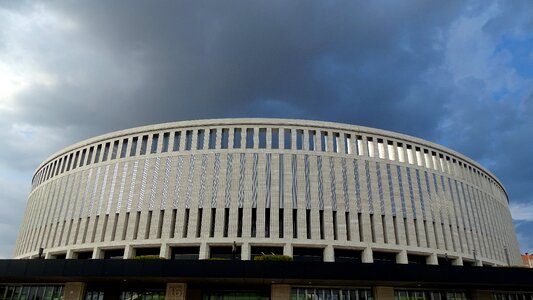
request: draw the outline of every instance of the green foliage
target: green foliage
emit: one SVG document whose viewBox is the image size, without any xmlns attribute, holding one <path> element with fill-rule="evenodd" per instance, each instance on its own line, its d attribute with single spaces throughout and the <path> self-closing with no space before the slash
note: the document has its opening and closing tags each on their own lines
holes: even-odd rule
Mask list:
<svg viewBox="0 0 533 300">
<path fill-rule="evenodd" d="M 284 261 L 288 262 L 293 261 L 293 258 L 289 256 L 285 255 L 267 254 L 263 254 L 265 255 L 256 256 L 254 257 L 254 261 Z"/>
<path fill-rule="evenodd" d="M 157 255 L 144 255 L 142 256 L 136 256 L 131 259 L 140 260 L 162 260 L 166 259 Z"/>
</svg>

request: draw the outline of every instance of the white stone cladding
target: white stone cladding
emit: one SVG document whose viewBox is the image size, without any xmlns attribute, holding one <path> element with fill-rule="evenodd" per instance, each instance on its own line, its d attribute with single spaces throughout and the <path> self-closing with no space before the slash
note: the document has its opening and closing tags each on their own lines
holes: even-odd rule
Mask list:
<svg viewBox="0 0 533 300">
<path fill-rule="evenodd" d="M 161 256 L 170 257 L 170 247 L 199 246 L 199 259 L 209 258 L 210 246 L 239 244 L 242 259 L 250 259 L 250 248 L 256 246 L 282 246 L 284 254 L 291 255 L 294 248 L 320 248 L 325 261 L 334 261 L 337 249 L 354 249 L 362 251 L 362 262 L 372 262 L 375 252 L 395 253 L 397 263 L 407 263 L 409 255 L 426 255 L 428 264 L 438 264 L 438 258 L 452 259 L 455 265 L 465 261 L 489 265 L 520 264 L 520 255 L 505 190 L 496 177 L 472 160 L 447 148 L 416 138 L 393 132 L 357 126 L 325 122 L 277 119 L 220 119 L 168 123 L 123 130 L 86 140 L 57 152 L 39 166 L 33 178 L 28 204 L 14 252 L 16 258 L 36 257 L 41 247 L 48 258 L 61 253 L 70 258 L 80 251 L 91 250 L 94 258 L 100 258 L 103 250 L 124 249 L 125 258 L 132 257 L 136 248 L 159 247 Z"/>
</svg>

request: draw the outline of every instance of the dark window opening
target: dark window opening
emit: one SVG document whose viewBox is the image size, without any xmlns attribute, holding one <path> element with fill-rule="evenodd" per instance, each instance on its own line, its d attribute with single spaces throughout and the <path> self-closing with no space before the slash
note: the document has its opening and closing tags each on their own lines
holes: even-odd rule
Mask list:
<svg viewBox="0 0 533 300">
<path fill-rule="evenodd" d="M 265 211 L 265 237 L 268 238 L 270 237 L 270 208 L 266 208 Z"/>
<path fill-rule="evenodd" d="M 201 234 L 202 226 L 201 228 L 202 222 L 203 212 L 203 208 L 198 208 L 197 219 L 196 233 L 196 237 L 198 238 L 202 235 Z"/>
<path fill-rule="evenodd" d="M 298 232 L 297 215 L 297 209 L 293 209 L 292 212 L 292 224 L 293 238 L 297 238 L 298 236 Z"/>
<path fill-rule="evenodd" d="M 234 246 L 210 246 L 210 258 L 215 258 L 219 259 L 232 260 L 230 259 L 240 260 L 241 258 L 241 246 L 236 245 L 234 250 Z"/>
<path fill-rule="evenodd" d="M 269 255 L 283 255 L 283 247 L 267 246 L 251 246 L 251 261 L 252 259 L 253 261 L 256 256 Z"/>
<path fill-rule="evenodd" d="M 323 261 L 323 255 L 324 249 L 322 248 L 310 248 L 298 247 L 294 247 L 293 250 L 293 260 L 296 261 L 317 261 L 319 262 Z"/>
<path fill-rule="evenodd" d="M 382 252 L 374 251 L 373 253 L 373 257 L 374 263 L 383 264 L 392 264 L 396 263 L 396 253 L 388 252 Z"/>
<path fill-rule="evenodd" d="M 291 141 L 292 143 L 291 129 L 285 129 L 284 132 L 284 149 L 291 149 L 292 146 Z"/>
<path fill-rule="evenodd" d="M 238 208 L 238 212 L 237 229 L 237 237 L 242 237 L 243 218 L 243 208 L 241 207 L 242 208 Z"/>
<path fill-rule="evenodd" d="M 252 208 L 251 223 L 251 237 L 256 237 L 257 217 L 257 208 Z"/>
<path fill-rule="evenodd" d="M 319 210 L 319 225 L 320 235 L 320 239 L 324 239 L 324 214 L 323 216 L 324 211 L 323 210 Z"/>
<path fill-rule="evenodd" d="M 216 145 L 216 129 L 210 129 L 209 132 L 209 143 L 208 148 L 211 149 L 215 149 Z"/>
<path fill-rule="evenodd" d="M 252 149 L 254 146 L 254 130 L 253 128 L 250 128 L 246 129 L 246 148 L 248 149 Z"/>
<path fill-rule="evenodd" d="M 266 128 L 260 128 L 259 131 L 259 148 L 261 149 L 265 149 L 266 147 Z"/>
<path fill-rule="evenodd" d="M 192 148 L 192 137 L 193 133 L 192 130 L 187 130 L 185 136 L 185 150 L 191 150 Z"/>
<path fill-rule="evenodd" d="M 410 264 L 420 264 L 425 265 L 427 260 L 427 256 L 421 255 L 412 254 L 408 254 L 407 256 L 409 265 Z"/>
<path fill-rule="evenodd" d="M 216 217 L 216 208 L 211 208 L 211 212 L 210 229 L 209 236 L 212 237 L 214 237 Z"/>
<path fill-rule="evenodd" d="M 203 130 L 198 130 L 197 139 L 197 150 L 202 150 L 204 147 L 204 143 L 205 131 Z"/>
<path fill-rule="evenodd" d="M 128 141 L 128 139 L 123 139 L 121 151 L 120 156 L 120 158 L 125 158 L 127 153 Z M 97 150 L 97 156 L 99 155 L 98 152 L 99 153 Z"/>
<path fill-rule="evenodd" d="M 123 259 L 124 255 L 124 249 L 111 249 L 109 250 L 104 250 L 103 257 L 105 259 Z"/>
<path fill-rule="evenodd" d="M 361 263 L 362 251 L 360 250 L 339 249 L 334 249 L 335 261 L 336 262 L 358 263 Z"/>
<path fill-rule="evenodd" d="M 142 137 L 140 153 L 140 155 L 145 155 L 146 153 L 148 137 L 147 135 L 146 135 Z"/>
<path fill-rule="evenodd" d="M 132 142 L 131 148 L 130 151 L 130 157 L 132 157 L 136 155 L 137 144 L 138 142 L 138 137 L 133 137 Z M 106 156 L 105 152 L 104 154 L 104 158 Z M 107 148 L 107 145 L 106 146 Z"/>
<path fill-rule="evenodd" d="M 310 209 L 306 209 L 306 235 L 307 239 L 311 239 L 311 211 Z"/>
<path fill-rule="evenodd" d="M 234 131 L 234 139 L 233 148 L 236 149 L 240 148 L 241 146 L 241 129 L 239 128 L 235 128 Z"/>
<path fill-rule="evenodd" d="M 229 129 L 225 128 L 223 130 L 222 128 L 221 145 L 221 149 L 226 149 L 228 148 L 229 140 Z"/>
<path fill-rule="evenodd" d="M 171 247 L 170 252 L 171 250 L 171 259 L 174 260 L 197 260 L 199 259 L 199 255 L 200 247 L 198 246 L 190 246 L 188 247 Z"/>
<path fill-rule="evenodd" d="M 168 152 L 169 144 L 170 133 L 167 132 L 163 134 L 162 150 L 163 154 L 164 152 Z"/>
<path fill-rule="evenodd" d="M 173 147 L 173 151 L 179 151 L 180 146 L 181 132 L 175 132 L 174 134 Z"/>
<path fill-rule="evenodd" d="M 79 252 L 75 253 L 76 258 L 79 259 L 92 259 L 93 253 L 92 251 L 82 251 L 84 252 Z"/>
<path fill-rule="evenodd" d="M 117 139 L 115 142 L 114 140 L 111 156 L 111 160 L 116 159 L 118 151 L 119 142 Z"/>
<path fill-rule="evenodd" d="M 229 223 L 229 208 L 225 208 L 224 215 L 224 224 L 223 237 L 228 237 Z"/>
<path fill-rule="evenodd" d="M 284 236 L 284 211 L 281 207 L 279 210 L 278 221 L 279 234 L 279 238 L 283 238 Z"/>
<path fill-rule="evenodd" d="M 272 134 L 271 132 L 272 137 L 271 142 L 271 148 L 274 149 L 278 149 L 279 147 L 279 129 L 272 129 Z"/>
<path fill-rule="evenodd" d="M 134 253 L 136 257 L 143 256 L 159 256 L 160 254 L 160 248 L 158 247 L 148 247 L 146 248 L 134 248 Z"/>
</svg>

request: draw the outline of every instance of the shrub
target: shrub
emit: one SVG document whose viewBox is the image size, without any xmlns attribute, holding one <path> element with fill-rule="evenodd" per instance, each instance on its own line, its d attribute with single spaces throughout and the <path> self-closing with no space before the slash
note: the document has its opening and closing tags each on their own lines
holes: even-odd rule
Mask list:
<svg viewBox="0 0 533 300">
<path fill-rule="evenodd" d="M 289 256 L 285 255 L 267 254 L 263 254 L 265 255 L 256 256 L 254 257 L 254 261 L 293 261 L 293 258 Z"/>
<path fill-rule="evenodd" d="M 162 260 L 166 259 L 157 255 L 143 255 L 141 256 L 136 256 L 131 259 L 140 260 Z"/>
</svg>

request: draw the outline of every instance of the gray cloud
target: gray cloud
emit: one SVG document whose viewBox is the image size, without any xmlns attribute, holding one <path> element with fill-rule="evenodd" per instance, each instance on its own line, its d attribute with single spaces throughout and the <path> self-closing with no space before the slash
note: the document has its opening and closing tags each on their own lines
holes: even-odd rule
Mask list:
<svg viewBox="0 0 533 300">
<path fill-rule="evenodd" d="M 0 151 L 0 176 L 7 182 L 12 170 L 23 173 L 28 177 L 15 181 L 23 184 L 23 193 L 9 194 L 10 201 L 24 202 L 32 171 L 40 161 L 58 149 L 84 138 L 111 131 L 146 124 L 189 119 L 223 117 L 280 117 L 318 119 L 377 127 L 409 134 L 445 144 L 483 163 L 498 175 L 508 188 L 513 202 L 532 202 L 529 184 L 533 179 L 531 172 L 523 168 L 524 163 L 533 163 L 533 144 L 521 137 L 532 133 L 531 79 L 516 73 L 512 49 L 506 48 L 505 39 L 522 40 L 531 30 L 531 9 L 527 1 L 487 3 L 483 1 L 412 2 L 376 1 L 363 4 L 349 1 L 187 2 L 152 3 L 117 1 L 107 3 L 59 1 L 45 4 L 18 1 L 0 6 L 0 10 L 6 17 L 0 27 L 0 61 L 13 70 L 23 69 L 20 81 L 30 82 L 5 99 L 0 99 L 0 127 L 9 129 L 0 134 L 0 139 L 7 141 Z M 14 237 L 5 238 L 4 245 L 13 244 Z M 0 251 L 0 256 L 8 256 L 5 245 Z M 18 207 L 12 214 L 23 217 Z M 17 220 L 10 220 L 7 225 L 13 227 Z"/>
</svg>

